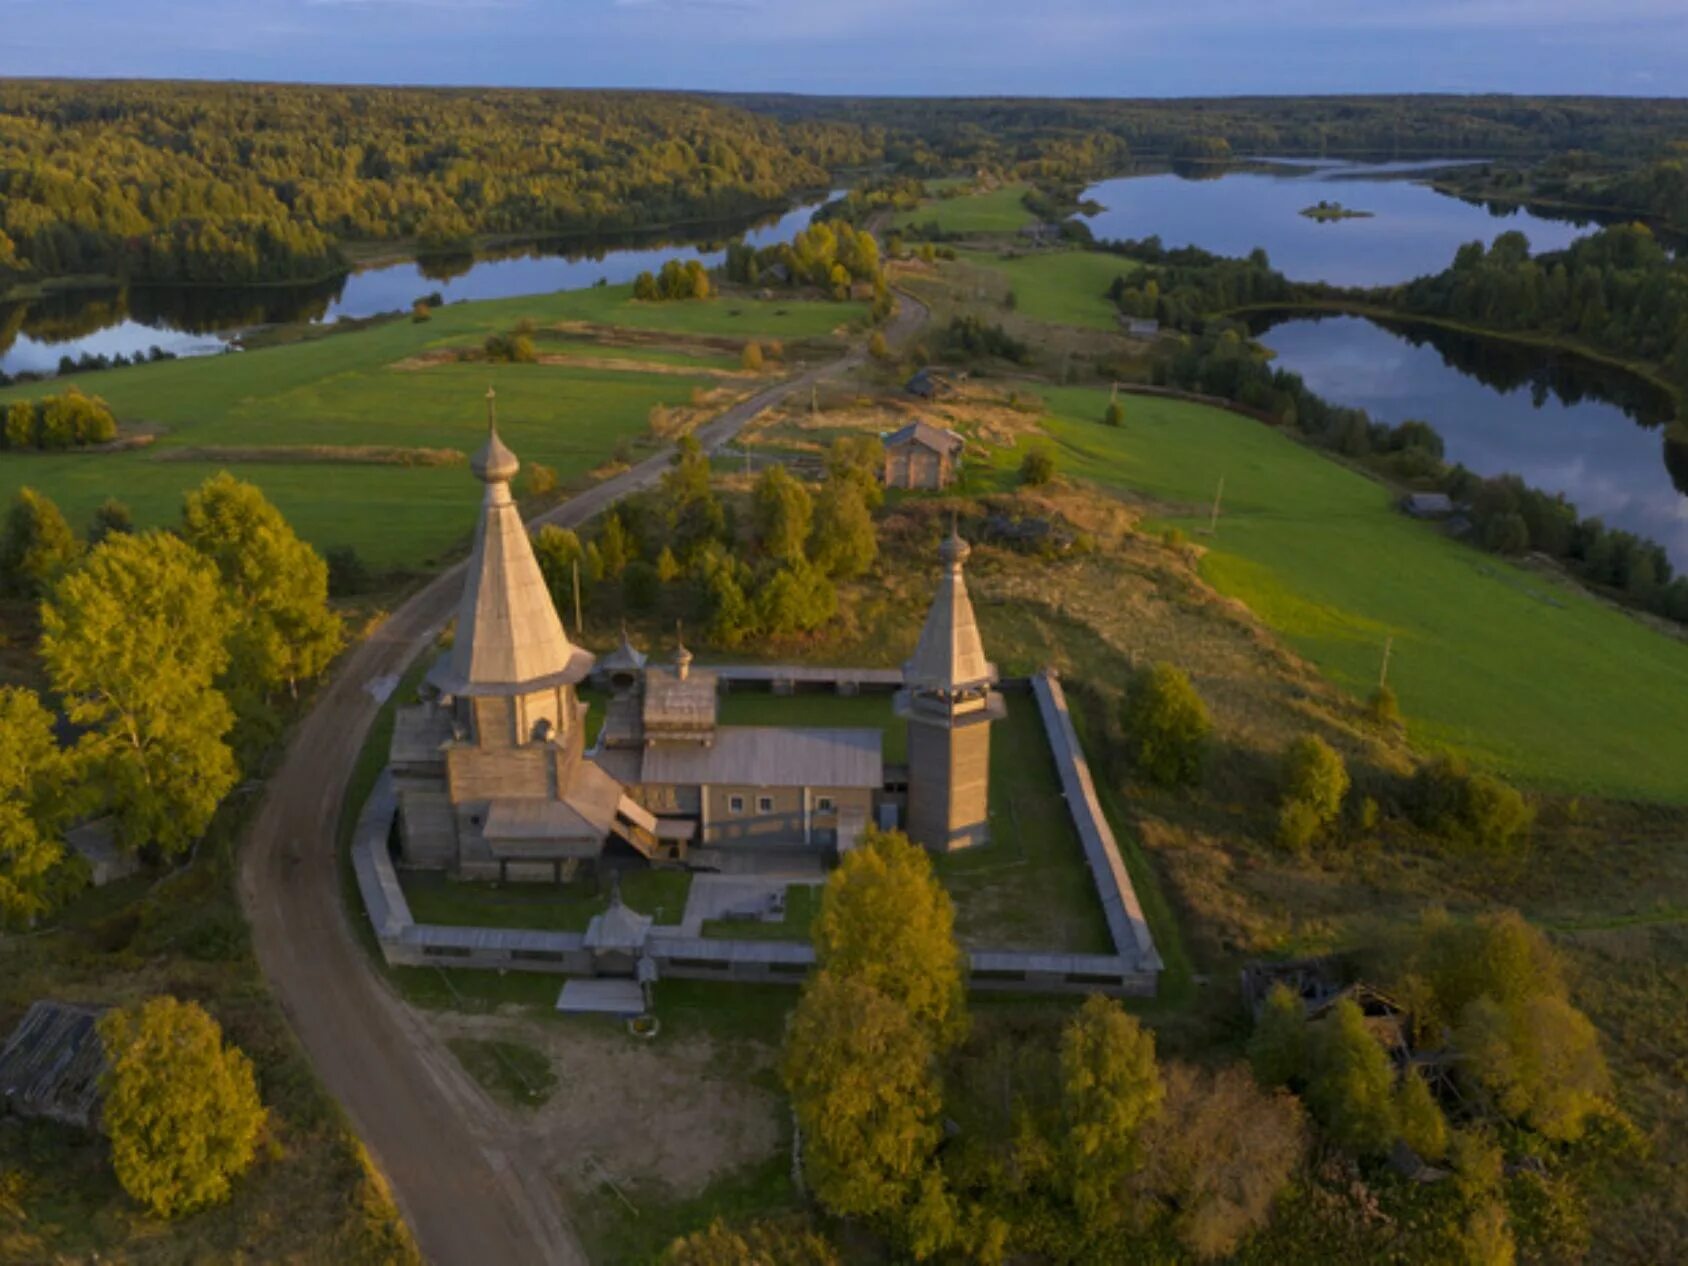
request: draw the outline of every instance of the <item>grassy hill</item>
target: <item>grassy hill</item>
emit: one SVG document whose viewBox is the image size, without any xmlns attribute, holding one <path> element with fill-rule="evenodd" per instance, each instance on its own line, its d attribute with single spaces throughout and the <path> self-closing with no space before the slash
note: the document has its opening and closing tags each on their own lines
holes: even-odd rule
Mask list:
<svg viewBox="0 0 1688 1266">
<path fill-rule="evenodd" d="M 943 232 L 953 234 L 1011 232 L 1035 219 L 1022 202 L 1027 186 L 1015 184 L 1003 186 L 990 191 L 937 199 L 898 214 L 893 221 L 895 228 L 936 223 Z"/>
<path fill-rule="evenodd" d="M 789 343 L 821 337 L 862 315 L 860 304 L 726 297 L 697 302 L 636 303 L 625 285 L 439 308 L 428 323 L 396 322 L 238 353 L 99 372 L 68 380 L 109 400 L 125 429 L 146 425 L 163 428 L 159 441 L 144 450 L 102 454 L 9 454 L 0 467 L 0 501 L 27 484 L 50 494 L 78 526 L 107 495 L 126 500 L 142 525 L 174 521 L 182 491 L 225 467 L 258 484 L 305 537 L 320 548 L 350 544 L 375 566 L 417 565 L 448 549 L 465 531 L 478 489 L 462 467 L 353 464 L 318 460 L 194 461 L 192 450 L 203 448 L 385 446 L 473 450 L 483 429 L 486 386 L 498 388 L 501 431 L 524 462 L 549 464 L 565 482 L 603 463 L 626 441 L 644 433 L 653 406 L 685 406 L 695 389 L 720 386 L 712 371 L 737 365 L 725 340 L 776 339 Z M 519 365 L 416 360 L 445 349 L 471 348 L 524 318 L 539 326 L 541 354 L 563 363 Z M 552 326 L 576 323 L 670 335 L 678 348 L 602 346 L 543 337 Z M 53 393 L 63 384 L 48 381 L 0 390 L 0 402 Z M 606 367 L 604 358 L 651 364 Z"/>
<path fill-rule="evenodd" d="M 1557 580 L 1470 549 L 1397 512 L 1384 487 L 1258 423 L 1218 409 L 1155 398 L 1125 397 L 1126 425 L 1117 430 L 1099 424 L 1108 394 L 1076 388 L 1053 390 L 1046 428 L 1057 443 L 1059 469 L 1155 501 L 1154 518 L 1184 528 L 1207 552 L 1201 571 L 1221 591 L 1240 600 L 1338 684 L 1362 696 L 1375 685 L 1385 638 L 1395 639 L 1390 674 L 1416 741 L 1469 754 L 1530 783 L 1622 797 L 1681 799 L 1688 760 L 1688 731 L 1681 725 L 1681 700 L 1688 697 L 1688 644 L 1658 633 Z M 1225 479 L 1224 511 L 1217 537 L 1201 536 L 1219 476 Z"/>
</svg>

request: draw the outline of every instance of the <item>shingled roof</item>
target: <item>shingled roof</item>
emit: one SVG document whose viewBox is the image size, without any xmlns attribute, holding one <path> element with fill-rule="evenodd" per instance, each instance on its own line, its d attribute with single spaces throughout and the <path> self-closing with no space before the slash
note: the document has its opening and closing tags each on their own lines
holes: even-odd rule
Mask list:
<svg viewBox="0 0 1688 1266">
<path fill-rule="evenodd" d="M 918 691 L 933 691 L 949 695 L 995 682 L 997 675 L 995 666 L 986 659 L 962 570 L 971 548 L 954 531 L 939 549 L 943 572 L 913 656 L 904 666 L 904 685 Z"/>
<path fill-rule="evenodd" d="M 593 655 L 571 644 L 563 629 L 509 486 L 520 464 L 498 436 L 492 412 L 492 392 L 488 393 L 488 438 L 471 463 L 472 471 L 487 486 L 457 615 L 454 646 L 430 674 L 430 681 L 448 695 L 512 695 L 583 680 L 592 667 Z"/>
<path fill-rule="evenodd" d="M 956 454 L 964 448 L 965 442 L 962 437 L 953 431 L 935 426 L 923 421 L 917 420 L 886 436 L 883 442 L 887 448 L 908 444 L 918 444 L 939 453 Z"/>
</svg>

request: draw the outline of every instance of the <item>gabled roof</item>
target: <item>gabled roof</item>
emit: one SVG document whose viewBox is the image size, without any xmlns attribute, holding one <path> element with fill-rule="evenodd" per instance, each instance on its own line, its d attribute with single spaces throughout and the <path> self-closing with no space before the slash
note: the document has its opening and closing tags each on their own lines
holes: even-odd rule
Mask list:
<svg viewBox="0 0 1688 1266">
<path fill-rule="evenodd" d="M 657 742 L 645 750 L 640 781 L 649 785 L 749 786 L 753 787 L 878 788 L 883 785 L 882 731 L 869 728 L 815 728 L 756 726 L 724 726 L 716 730 L 713 744 Z"/>
<path fill-rule="evenodd" d="M 883 442 L 887 448 L 911 443 L 918 444 L 940 453 L 956 454 L 965 447 L 965 440 L 954 431 L 937 427 L 918 419 L 887 436 Z"/>
<path fill-rule="evenodd" d="M 996 679 L 996 668 L 985 657 L 973 609 L 961 570 L 971 548 L 954 532 L 939 549 L 943 572 L 913 656 L 904 665 L 904 683 L 912 689 L 936 691 L 949 694 L 971 687 L 992 684 Z"/>
<path fill-rule="evenodd" d="M 498 436 L 489 415 L 488 438 L 470 465 L 487 487 L 458 610 L 454 645 L 429 676 L 442 693 L 457 695 L 510 695 L 581 680 L 591 670 L 593 655 L 571 644 L 563 629 L 509 486 L 520 465 Z"/>
</svg>

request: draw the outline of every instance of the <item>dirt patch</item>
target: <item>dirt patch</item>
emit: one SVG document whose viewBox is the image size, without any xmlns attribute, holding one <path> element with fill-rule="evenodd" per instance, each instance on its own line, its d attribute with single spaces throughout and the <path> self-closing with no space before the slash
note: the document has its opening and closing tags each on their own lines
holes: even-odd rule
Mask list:
<svg viewBox="0 0 1688 1266">
<path fill-rule="evenodd" d="M 780 1144 L 780 1099 L 772 1092 L 747 1083 L 758 1062 L 772 1060 L 772 1053 L 737 1045 L 729 1062 L 706 1037 L 644 1045 L 610 1027 L 577 1022 L 563 1024 L 512 1017 L 431 1013 L 426 1020 L 444 1040 L 460 1037 L 517 1041 L 550 1055 L 558 1084 L 548 1103 L 537 1111 L 518 1115 L 503 1108 L 552 1171 L 577 1188 L 594 1186 L 602 1177 L 599 1166 L 621 1185 L 659 1184 L 680 1199 L 697 1194 L 717 1177 L 767 1158 Z"/>
</svg>

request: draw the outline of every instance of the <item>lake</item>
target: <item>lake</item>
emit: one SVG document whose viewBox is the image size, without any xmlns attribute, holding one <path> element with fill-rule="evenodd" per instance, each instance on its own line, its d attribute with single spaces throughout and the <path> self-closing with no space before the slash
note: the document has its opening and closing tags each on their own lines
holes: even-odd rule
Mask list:
<svg viewBox="0 0 1688 1266">
<path fill-rule="evenodd" d="M 1525 210 L 1496 211 L 1440 193 L 1413 177 L 1459 165 L 1447 161 L 1356 163 L 1328 160 L 1274 160 L 1261 164 L 1126 176 L 1094 184 L 1082 195 L 1107 209 L 1083 218 L 1099 239 L 1138 239 L 1156 235 L 1169 247 L 1193 245 L 1219 255 L 1243 256 L 1263 246 L 1273 265 L 1291 279 L 1354 286 L 1389 285 L 1447 268 L 1460 244 L 1514 230 L 1523 231 L 1536 251 L 1563 248 L 1592 224 L 1548 219 Z M 1298 213 L 1322 200 L 1373 214 L 1368 217 L 1319 222 Z"/>
<path fill-rule="evenodd" d="M 480 259 L 410 261 L 365 269 L 328 283 L 294 287 L 150 287 L 60 292 L 29 303 L 0 308 L 0 373 L 53 372 L 63 356 L 134 354 L 156 347 L 181 356 L 219 352 L 236 331 L 274 322 L 333 321 L 409 309 L 416 299 L 437 291 L 446 302 L 493 299 L 587 287 L 602 279 L 620 285 L 672 258 L 699 259 L 711 267 L 723 260 L 725 242 L 740 237 L 759 248 L 788 240 L 808 225 L 814 211 L 843 190 L 734 229 L 678 236 L 672 241 L 626 245 L 606 240 L 553 251 L 538 245 Z"/>
<path fill-rule="evenodd" d="M 1256 323 L 1257 339 L 1276 353 L 1276 364 L 1300 375 L 1312 390 L 1333 403 L 1365 409 L 1375 420 L 1396 424 L 1412 417 L 1430 422 L 1444 437 L 1448 458 L 1486 476 L 1512 472 L 1540 489 L 1562 493 L 1584 514 L 1661 543 L 1679 571 L 1688 571 L 1688 451 L 1667 446 L 1663 425 L 1672 415 L 1672 401 L 1634 376 L 1562 354 L 1408 323 L 1380 323 L 1356 316 L 1266 316 Z"/>
</svg>

